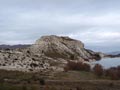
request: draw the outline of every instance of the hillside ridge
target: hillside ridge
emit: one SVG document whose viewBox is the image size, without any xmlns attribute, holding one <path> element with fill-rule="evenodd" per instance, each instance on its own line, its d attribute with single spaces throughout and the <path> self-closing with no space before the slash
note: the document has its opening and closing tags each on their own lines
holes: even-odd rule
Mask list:
<svg viewBox="0 0 120 90">
<path fill-rule="evenodd" d="M 104 55 L 101 53 L 95 52 L 91 50 L 86 49 L 85 50 L 84 45 L 81 41 L 77 40 L 67 37 L 61 36 L 51 35 L 49 36 L 43 36 L 35 42 L 36 43 L 32 45 L 25 48 L 21 48 L 9 50 L 0 50 L 0 69 L 12 70 L 23 71 L 27 71 L 27 72 L 31 71 L 36 72 L 41 71 L 39 72 L 48 71 L 62 71 L 65 64 L 69 61 L 73 61 L 88 62 L 97 60 L 101 59 Z"/>
</svg>

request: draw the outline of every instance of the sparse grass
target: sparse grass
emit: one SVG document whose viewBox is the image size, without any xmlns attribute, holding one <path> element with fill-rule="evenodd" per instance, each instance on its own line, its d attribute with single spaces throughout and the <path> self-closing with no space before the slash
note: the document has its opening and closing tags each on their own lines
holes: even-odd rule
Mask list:
<svg viewBox="0 0 120 90">
<path fill-rule="evenodd" d="M 34 79 L 41 79 L 43 77 L 47 78 L 47 75 L 48 73 L 45 74 L 44 72 L 44 74 L 39 72 L 35 73 L 22 72 L 18 71 L 10 71 L 4 70 L 0 70 L 0 80 L 7 79 L 13 79 L 17 80 L 15 79 L 20 80 Z"/>
<path fill-rule="evenodd" d="M 40 87 L 41 86 L 32 84 L 28 85 L 18 84 L 16 85 L 5 83 L 4 84 L 0 84 L 0 90 L 40 90 L 39 86 Z"/>
<path fill-rule="evenodd" d="M 69 71 L 67 72 L 59 72 L 54 74 L 54 78 L 51 79 L 53 79 L 62 80 L 60 79 L 65 80 L 95 80 L 104 79 L 108 79 L 105 77 L 99 77 L 101 78 L 96 77 L 96 75 L 91 72 L 81 71 Z"/>
<path fill-rule="evenodd" d="M 0 70 L 0 80 L 7 79 L 19 79 L 20 80 L 27 79 L 31 78 L 31 75 L 28 73 L 20 72 L 16 71 L 12 71 Z"/>
<path fill-rule="evenodd" d="M 101 78 L 96 77 L 94 73 L 90 72 L 82 71 L 76 71 L 60 72 L 56 72 L 52 78 L 46 78 L 48 77 L 41 78 L 45 75 L 41 75 L 41 73 L 27 73 L 15 71 L 10 71 L 0 70 L 0 90 L 120 90 L 120 81 L 110 81 L 105 77 L 99 77 Z M 11 81 L 4 81 L 4 79 L 13 80 Z M 18 80 L 17 82 L 15 81 Z"/>
</svg>

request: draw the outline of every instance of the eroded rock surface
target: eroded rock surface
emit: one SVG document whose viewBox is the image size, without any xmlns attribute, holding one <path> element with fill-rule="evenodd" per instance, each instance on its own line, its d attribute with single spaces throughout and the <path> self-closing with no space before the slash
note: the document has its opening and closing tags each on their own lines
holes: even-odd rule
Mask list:
<svg viewBox="0 0 120 90">
<path fill-rule="evenodd" d="M 67 61 L 71 60 L 76 61 L 80 61 L 82 62 L 87 61 L 87 62 L 100 59 L 102 56 L 102 54 L 101 53 L 97 53 L 90 50 L 88 50 L 84 48 L 84 44 L 81 41 L 72 39 L 68 37 L 63 37 L 52 35 L 50 36 L 44 36 L 39 39 L 31 46 L 23 49 L 7 50 L 0 50 L 0 69 L 14 70 L 23 71 L 32 71 L 36 72 L 41 71 L 41 72 L 46 71 L 52 71 L 50 70 L 57 71 L 61 71 L 63 70 L 63 66 L 67 63 Z"/>
</svg>

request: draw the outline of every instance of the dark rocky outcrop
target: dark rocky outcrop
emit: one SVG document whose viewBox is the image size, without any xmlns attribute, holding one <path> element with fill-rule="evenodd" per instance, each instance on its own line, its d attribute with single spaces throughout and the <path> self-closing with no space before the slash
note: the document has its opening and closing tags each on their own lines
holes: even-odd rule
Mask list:
<svg viewBox="0 0 120 90">
<path fill-rule="evenodd" d="M 107 57 L 114 58 L 120 57 L 120 51 L 115 51 L 117 52 L 113 52 L 107 53 Z"/>
</svg>

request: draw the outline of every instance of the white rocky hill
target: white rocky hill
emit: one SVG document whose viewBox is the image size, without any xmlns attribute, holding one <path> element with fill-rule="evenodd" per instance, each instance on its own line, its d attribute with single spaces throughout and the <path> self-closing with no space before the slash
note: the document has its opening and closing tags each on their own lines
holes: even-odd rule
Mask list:
<svg viewBox="0 0 120 90">
<path fill-rule="evenodd" d="M 104 55 L 101 53 L 94 52 L 90 50 L 85 49 L 84 46 L 84 45 L 81 41 L 72 39 L 68 37 L 63 37 L 52 35 L 50 36 L 44 36 L 37 40 L 36 43 L 29 47 L 23 49 L 7 50 L 0 50 L 0 69 L 12 70 L 23 71 L 31 71 L 36 72 L 40 71 L 41 72 L 54 70 L 52 71 L 59 71 L 63 70 L 64 65 L 70 60 L 75 61 L 87 62 L 95 60 L 97 60 L 101 59 Z"/>
</svg>

